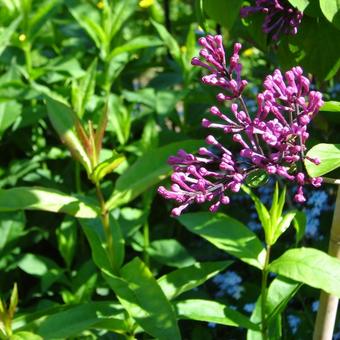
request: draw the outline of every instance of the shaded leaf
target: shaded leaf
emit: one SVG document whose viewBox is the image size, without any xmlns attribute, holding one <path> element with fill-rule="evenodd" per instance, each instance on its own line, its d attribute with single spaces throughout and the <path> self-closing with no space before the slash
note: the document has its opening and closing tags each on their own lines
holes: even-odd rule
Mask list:
<svg viewBox="0 0 340 340">
<path fill-rule="evenodd" d="M 179 268 L 189 266 L 195 263 L 195 260 L 187 251 L 177 240 L 173 239 L 164 239 L 160 240 L 152 241 L 147 251 L 149 255 L 159 262 L 169 266 L 177 267 Z"/>
</svg>

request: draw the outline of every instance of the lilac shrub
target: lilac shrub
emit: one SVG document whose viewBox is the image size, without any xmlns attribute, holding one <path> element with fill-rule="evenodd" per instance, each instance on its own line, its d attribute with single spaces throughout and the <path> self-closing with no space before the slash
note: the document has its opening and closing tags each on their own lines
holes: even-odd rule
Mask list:
<svg viewBox="0 0 340 340">
<path fill-rule="evenodd" d="M 211 133 L 206 139 L 207 147 L 201 147 L 196 154 L 188 153 L 184 150 L 179 150 L 176 156 L 171 156 L 167 162 L 173 167 L 172 182 L 170 190 L 162 186 L 157 190 L 164 198 L 174 200 L 180 205 L 172 210 L 172 216 L 178 216 L 192 203 L 211 202 L 210 211 L 216 212 L 221 204 L 229 204 L 229 192 L 238 192 L 248 175 L 257 170 L 261 170 L 269 175 L 275 175 L 297 184 L 298 188 L 294 198 L 296 202 L 302 203 L 306 201 L 303 191 L 304 184 L 311 184 L 315 187 L 320 187 L 322 178 L 309 178 L 304 167 L 305 160 L 318 164 L 319 160 L 306 157 L 306 142 L 309 136 L 307 128 L 323 104 L 321 92 L 311 91 L 309 79 L 303 75 L 302 67 L 294 67 L 283 75 L 278 68 L 263 81 L 264 91 L 257 95 L 257 112 L 250 113 L 243 98 L 243 92 L 248 82 L 241 77 L 242 64 L 239 59 L 240 43 L 234 45 L 233 53 L 227 66 L 221 35 L 209 36 L 199 39 L 199 43 L 202 47 L 199 58 L 193 58 L 192 64 L 206 69 L 209 73 L 202 78 L 203 83 L 210 86 L 218 87 L 221 91 L 217 96 L 218 103 L 210 108 L 210 114 L 214 117 L 214 121 L 204 118 L 201 125 L 206 128 L 220 130 L 226 135 L 230 134 L 239 151 L 233 152 Z M 225 114 L 226 102 L 230 102 L 229 114 Z"/>
<path fill-rule="evenodd" d="M 259 12 L 265 14 L 265 18 L 262 27 L 263 31 L 267 34 L 271 34 L 273 40 L 278 40 L 281 34 L 288 34 L 295 35 L 297 32 L 303 16 L 303 13 L 297 9 L 291 6 L 288 1 L 284 0 L 256 0 L 255 6 L 247 6 L 242 8 L 240 12 L 241 17 L 246 17 L 251 14 Z"/>
</svg>

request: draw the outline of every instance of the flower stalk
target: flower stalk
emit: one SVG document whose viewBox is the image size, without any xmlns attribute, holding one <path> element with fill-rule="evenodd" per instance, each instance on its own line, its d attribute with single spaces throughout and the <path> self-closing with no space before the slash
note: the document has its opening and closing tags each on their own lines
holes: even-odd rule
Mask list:
<svg viewBox="0 0 340 340">
<path fill-rule="evenodd" d="M 268 289 L 267 288 L 268 276 L 269 270 L 268 272 L 268 267 L 270 259 L 271 246 L 267 245 L 265 261 L 263 270 L 262 270 L 261 291 L 261 328 L 262 340 L 267 340 L 269 339 L 268 334 L 268 327 L 266 315 L 266 306 Z"/>
</svg>

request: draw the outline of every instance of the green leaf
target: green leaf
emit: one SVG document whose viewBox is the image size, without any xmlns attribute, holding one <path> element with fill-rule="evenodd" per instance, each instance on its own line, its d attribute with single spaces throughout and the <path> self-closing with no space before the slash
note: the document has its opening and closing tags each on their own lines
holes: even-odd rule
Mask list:
<svg viewBox="0 0 340 340">
<path fill-rule="evenodd" d="M 340 29 L 340 0 L 320 0 L 320 6 L 321 10 L 327 19 L 328 20 L 332 23 L 338 28 Z"/>
<path fill-rule="evenodd" d="M 40 336 L 30 332 L 25 331 L 21 331 L 21 332 L 16 333 L 12 335 L 9 339 L 10 340 L 42 340 L 44 339 Z"/>
<path fill-rule="evenodd" d="M 39 31 L 46 23 L 50 18 L 58 9 L 62 2 L 61 0 L 47 0 L 46 2 L 40 3 L 38 9 L 30 19 L 29 24 L 29 37 L 31 40 L 36 36 Z"/>
<path fill-rule="evenodd" d="M 156 22 L 152 20 L 151 21 L 151 22 L 156 29 L 159 35 L 164 42 L 164 43 L 167 47 L 169 51 L 169 52 L 176 62 L 180 65 L 182 64 L 181 55 L 181 51 L 178 43 L 168 31 L 165 26 Z"/>
<path fill-rule="evenodd" d="M 117 136 L 119 143 L 123 145 L 126 143 L 130 136 L 131 114 L 123 103 L 122 99 L 116 95 L 111 94 L 109 99 L 108 112 L 108 119 L 111 124 L 112 128 L 111 129 Z"/>
<path fill-rule="evenodd" d="M 150 246 L 147 250 L 148 254 L 153 258 L 159 262 L 166 265 L 179 268 L 189 266 L 195 263 L 195 260 L 187 251 L 177 240 L 171 239 L 165 239 L 161 240 L 158 240 L 151 242 Z"/>
<path fill-rule="evenodd" d="M 3 257 L 6 252 L 7 247 L 8 248 L 12 249 L 11 245 L 15 245 L 17 239 L 24 234 L 25 221 L 25 217 L 24 212 L 21 211 L 17 212 L 4 213 L 4 212 L 0 213 L 0 257 Z"/>
<path fill-rule="evenodd" d="M 18 304 L 18 290 L 16 282 L 13 287 L 10 299 L 10 302 L 8 310 L 8 315 L 12 321 Z"/>
<path fill-rule="evenodd" d="M 168 339 L 174 340 L 181 339 L 174 312 L 165 295 L 150 271 L 144 263 L 136 257 L 121 269 L 121 278 L 116 277 L 109 273 L 105 273 L 105 277 L 108 283 L 115 292 L 122 305 L 125 307 L 128 312 L 145 331 L 154 337 L 160 339 Z"/>
<path fill-rule="evenodd" d="M 114 152 L 114 155 L 108 159 L 98 164 L 94 169 L 91 175 L 91 179 L 96 183 L 98 183 L 108 174 L 112 173 L 120 164 L 126 160 L 124 155 L 121 155 Z"/>
<path fill-rule="evenodd" d="M 328 102 L 324 102 L 323 106 L 320 109 L 320 111 L 336 112 L 340 112 L 340 102 L 334 101 L 326 101 Z"/>
<path fill-rule="evenodd" d="M 287 69 L 299 64 L 308 73 L 312 73 L 317 79 L 324 80 L 330 80 L 336 75 L 340 67 L 340 58 L 339 54 L 340 48 L 340 39 L 332 38 L 339 35 L 339 30 L 321 16 L 316 18 L 312 18 L 306 15 L 303 19 L 299 28 L 298 34 L 294 36 L 283 37 L 277 51 L 280 63 Z M 312 0 L 311 4 L 317 2 Z"/>
<path fill-rule="evenodd" d="M 81 219 L 79 220 L 89 243 L 91 248 L 93 260 L 98 267 L 103 270 L 104 269 L 110 272 L 113 270 L 117 273 L 123 262 L 125 254 L 124 239 L 121 233 L 120 227 L 110 213 L 109 217 L 111 236 L 112 234 L 112 249 L 113 253 L 111 254 L 101 220 L 99 218 L 93 219 Z"/>
<path fill-rule="evenodd" d="M 187 319 L 207 322 L 211 322 L 224 325 L 237 327 L 248 328 L 256 330 L 259 330 L 259 326 L 251 322 L 248 318 L 237 311 L 217 302 L 207 300 L 197 299 L 190 299 L 186 300 L 180 301 L 174 303 L 175 308 L 179 319 Z"/>
<path fill-rule="evenodd" d="M 22 105 L 20 104 L 16 101 L 12 100 L 7 100 L 9 101 L 4 101 L 0 103 L 0 136 L 12 125 L 21 114 L 22 110 Z"/>
<path fill-rule="evenodd" d="M 268 244 L 272 244 L 271 242 L 272 232 L 272 228 L 271 217 L 266 207 L 265 206 L 257 196 L 247 187 L 243 185 L 242 188 L 252 199 L 254 201 L 256 210 L 262 226 L 265 232 L 266 243 Z"/>
<path fill-rule="evenodd" d="M 227 252 L 247 263 L 258 268 L 262 269 L 264 265 L 265 253 L 266 251 L 263 247 L 261 242 L 253 232 L 240 222 L 226 215 L 218 213 L 197 212 L 183 215 L 178 218 L 181 223 L 190 231 L 201 236 L 213 244 L 218 248 Z"/>
<path fill-rule="evenodd" d="M 56 233 L 59 251 L 65 262 L 68 268 L 70 268 L 74 257 L 77 241 L 77 224 L 75 218 L 66 217 L 61 224 L 57 230 L 56 228 Z"/>
<path fill-rule="evenodd" d="M 117 1 L 116 4 L 112 10 L 113 15 L 111 19 L 111 31 L 110 38 L 112 39 L 119 31 L 123 25 L 136 10 L 137 8 L 137 0 L 126 0 L 122 1 Z"/>
<path fill-rule="evenodd" d="M 0 55 L 1 55 L 9 44 L 12 36 L 13 34 L 16 30 L 22 19 L 21 15 L 11 22 L 11 24 L 7 27 L 2 29 L 0 33 Z"/>
<path fill-rule="evenodd" d="M 340 280 L 340 260 L 329 255 L 319 250 L 311 248 L 298 248 L 287 250 L 284 254 L 269 265 L 269 270 L 278 274 L 289 278 L 296 281 L 302 282 L 312 287 L 324 290 L 325 291 L 340 298 L 340 288 L 339 284 Z"/>
<path fill-rule="evenodd" d="M 301 284 L 289 279 L 279 276 L 272 281 L 269 287 L 267 292 L 266 309 L 266 314 L 270 334 L 272 328 L 276 328 L 276 320 L 284 310 L 286 306 L 296 293 L 301 286 Z M 253 323 L 258 324 L 261 322 L 261 296 L 259 296 L 254 310 L 252 314 L 250 319 Z M 247 334 L 247 340 L 262 340 L 262 335 L 260 331 L 249 330 Z"/>
<path fill-rule="evenodd" d="M 306 227 L 307 221 L 306 215 L 305 213 L 301 211 L 297 211 L 295 216 L 294 218 L 293 225 L 296 231 L 296 242 L 299 242 L 302 238 L 304 235 Z"/>
<path fill-rule="evenodd" d="M 288 0 L 292 6 L 303 12 L 307 7 L 309 4 L 309 0 Z"/>
<path fill-rule="evenodd" d="M 26 273 L 35 276 L 39 277 L 41 280 L 41 289 L 43 293 L 56 281 L 63 276 L 63 270 L 52 260 L 46 257 L 29 253 L 27 253 L 18 261 L 18 267 Z"/>
<path fill-rule="evenodd" d="M 99 207 L 80 198 L 76 198 L 56 190 L 47 188 L 35 187 L 16 187 L 18 188 L 6 189 L 0 189 L 0 211 L 7 212 L 5 211 L 28 210 L 41 210 L 53 212 L 64 213 L 81 218 L 95 218 L 99 213 Z"/>
<path fill-rule="evenodd" d="M 233 26 L 235 22 L 239 17 L 240 9 L 242 5 L 242 1 L 236 0 L 221 1 L 219 0 L 203 0 L 204 7 L 204 11 L 208 14 L 208 16 L 227 29 L 230 30 Z"/>
<path fill-rule="evenodd" d="M 255 171 L 251 171 L 247 176 L 245 181 L 248 186 L 254 188 L 264 185 L 268 182 L 269 178 L 268 174 L 263 170 L 253 170 Z"/>
<path fill-rule="evenodd" d="M 49 118 L 53 126 L 57 132 L 61 139 L 68 147 L 75 158 L 79 160 L 89 174 L 91 173 L 91 169 L 92 167 L 91 162 L 80 140 L 74 130 L 76 124 L 82 125 L 81 124 L 76 116 L 69 107 L 62 103 L 57 101 L 49 96 L 46 96 L 46 100 Z"/>
<path fill-rule="evenodd" d="M 200 285 L 226 268 L 234 262 L 231 261 L 221 261 L 217 262 L 208 262 L 196 263 L 188 267 L 178 269 L 163 276 L 157 280 L 164 293 L 169 300 L 173 299 L 185 292 L 194 288 Z"/>
<path fill-rule="evenodd" d="M 96 328 L 96 324 L 105 320 L 111 320 L 111 331 L 123 332 L 124 333 L 128 331 L 125 321 L 125 317 L 123 308 L 120 305 L 107 302 L 88 302 L 80 305 L 72 306 L 70 308 L 48 316 L 40 323 L 36 333 L 43 337 L 43 339 L 63 339 L 70 338 L 74 336 L 78 336 L 84 331 L 92 328 Z"/>
<path fill-rule="evenodd" d="M 203 144 L 201 141 L 193 140 L 187 140 L 187 141 L 172 143 L 162 147 L 154 149 L 146 153 L 141 157 L 118 178 L 114 191 L 107 203 L 107 208 L 110 209 L 129 202 L 146 190 L 159 182 L 171 173 L 171 168 L 167 163 L 168 156 L 175 154 L 180 149 L 186 149 L 187 152 L 192 152 Z"/>
<path fill-rule="evenodd" d="M 316 165 L 307 159 L 305 161 L 306 170 L 311 177 L 321 176 L 333 170 L 334 170 L 340 166 L 340 144 L 328 144 L 322 143 L 315 146 L 308 151 L 307 156 L 313 158 L 317 158 L 320 160 L 320 164 Z"/>
<path fill-rule="evenodd" d="M 126 43 L 115 48 L 111 51 L 109 58 L 110 59 L 122 53 L 129 52 L 133 52 L 140 49 L 146 49 L 144 48 L 159 46 L 163 44 L 161 40 L 153 36 L 140 36 L 131 40 Z"/>
<path fill-rule="evenodd" d="M 109 43 L 109 38 L 99 23 L 95 19 L 95 15 L 88 15 L 92 14 L 93 10 L 91 6 L 80 4 L 75 1 L 67 4 L 69 10 L 72 15 L 76 20 L 81 27 L 85 30 L 94 42 L 98 49 L 101 49 L 102 57 L 106 58 L 107 47 Z"/>
<path fill-rule="evenodd" d="M 93 95 L 95 90 L 96 75 L 97 67 L 97 57 L 92 62 L 88 68 L 84 77 L 80 79 L 78 83 L 74 82 L 72 88 L 72 102 L 74 110 L 77 114 L 79 118 L 82 118 L 84 114 L 86 105 L 89 101 Z"/>
<path fill-rule="evenodd" d="M 289 212 L 288 212 L 278 219 L 276 226 L 273 228 L 273 232 L 272 241 L 271 245 L 276 243 L 277 239 L 288 229 L 296 215 L 296 211 L 291 211 Z"/>
</svg>

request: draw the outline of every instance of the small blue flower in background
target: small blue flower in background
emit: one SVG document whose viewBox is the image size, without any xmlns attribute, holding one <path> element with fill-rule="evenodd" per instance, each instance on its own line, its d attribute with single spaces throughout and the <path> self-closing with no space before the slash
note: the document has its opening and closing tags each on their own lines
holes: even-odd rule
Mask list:
<svg viewBox="0 0 340 340">
<path fill-rule="evenodd" d="M 218 275 L 213 278 L 213 282 L 218 286 L 218 290 L 216 294 L 216 297 L 220 297 L 225 295 L 226 294 L 227 294 L 238 300 L 242 297 L 241 296 L 245 289 L 240 284 L 242 281 L 242 279 L 236 272 L 232 271 L 228 271 L 227 273 L 221 274 Z"/>
<path fill-rule="evenodd" d="M 255 307 L 255 303 L 249 303 L 245 304 L 243 308 L 246 312 L 251 313 L 252 313 Z"/>
<path fill-rule="evenodd" d="M 317 300 L 318 301 L 314 301 L 312 304 L 312 310 L 313 312 L 317 312 L 319 307 L 319 301 Z"/>
<path fill-rule="evenodd" d="M 305 236 L 311 238 L 320 238 L 319 231 L 320 221 L 320 217 L 322 213 L 327 211 L 331 211 L 334 207 L 328 203 L 329 199 L 329 196 L 325 190 L 316 190 L 318 191 L 313 191 L 309 193 L 309 198 L 305 207 L 304 212 L 306 213 L 307 221 Z"/>
<path fill-rule="evenodd" d="M 301 319 L 298 317 L 294 315 L 288 315 L 287 319 L 293 334 L 295 334 L 296 333 L 301 322 Z"/>
</svg>

